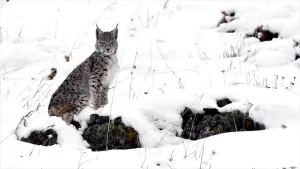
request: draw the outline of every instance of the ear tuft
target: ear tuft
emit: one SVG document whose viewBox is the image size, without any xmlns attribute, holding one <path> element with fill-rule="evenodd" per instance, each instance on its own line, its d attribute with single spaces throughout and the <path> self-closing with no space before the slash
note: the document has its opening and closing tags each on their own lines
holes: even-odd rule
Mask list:
<svg viewBox="0 0 300 169">
<path fill-rule="evenodd" d="M 97 24 L 96 25 L 97 29 L 96 27 L 96 35 L 97 39 L 100 37 L 98 36 L 104 32 L 99 28 Z"/>
<path fill-rule="evenodd" d="M 110 32 L 114 35 L 115 39 L 117 39 L 118 35 L 118 23 L 115 28 Z"/>
</svg>

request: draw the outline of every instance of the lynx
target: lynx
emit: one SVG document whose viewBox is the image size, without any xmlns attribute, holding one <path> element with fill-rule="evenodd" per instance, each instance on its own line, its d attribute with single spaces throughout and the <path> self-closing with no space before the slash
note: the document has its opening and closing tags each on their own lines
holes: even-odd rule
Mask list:
<svg viewBox="0 0 300 169">
<path fill-rule="evenodd" d="M 96 40 L 95 51 L 84 61 L 73 70 L 67 77 L 53 94 L 51 98 L 50 103 L 48 109 L 48 114 L 51 116 L 56 116 L 60 117 L 69 125 L 73 119 L 74 115 L 79 113 L 81 110 L 90 105 L 95 109 L 102 107 L 108 103 L 108 89 L 111 83 L 115 76 L 118 69 L 118 62 L 116 54 L 117 53 L 118 45 L 117 39 L 118 35 L 118 24 L 111 32 L 103 32 L 96 24 Z"/>
</svg>

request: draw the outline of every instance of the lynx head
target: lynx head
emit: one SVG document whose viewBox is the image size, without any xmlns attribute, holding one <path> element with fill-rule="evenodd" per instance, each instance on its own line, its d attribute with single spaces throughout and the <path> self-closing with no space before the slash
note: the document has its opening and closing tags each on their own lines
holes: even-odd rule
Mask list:
<svg viewBox="0 0 300 169">
<path fill-rule="evenodd" d="M 96 43 L 95 48 L 96 46 L 96 51 L 102 54 L 107 55 L 113 55 L 117 52 L 118 44 L 117 40 L 118 32 L 118 24 L 112 31 L 108 32 L 103 32 L 97 25 L 96 34 Z"/>
</svg>

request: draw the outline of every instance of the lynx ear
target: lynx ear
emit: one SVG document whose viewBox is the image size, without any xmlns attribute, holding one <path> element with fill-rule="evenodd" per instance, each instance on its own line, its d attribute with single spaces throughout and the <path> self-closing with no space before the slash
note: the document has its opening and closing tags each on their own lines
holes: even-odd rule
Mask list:
<svg viewBox="0 0 300 169">
<path fill-rule="evenodd" d="M 117 39 L 118 35 L 118 23 L 115 28 L 110 32 L 114 35 L 115 39 Z"/>
<path fill-rule="evenodd" d="M 98 36 L 104 32 L 99 28 L 97 24 L 96 25 L 97 29 L 96 27 L 96 35 L 97 39 L 100 37 Z"/>
</svg>

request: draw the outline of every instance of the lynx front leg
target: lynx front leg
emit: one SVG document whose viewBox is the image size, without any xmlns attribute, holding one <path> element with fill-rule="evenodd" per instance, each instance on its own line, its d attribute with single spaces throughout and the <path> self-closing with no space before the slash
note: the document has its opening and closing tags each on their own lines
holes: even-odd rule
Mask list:
<svg viewBox="0 0 300 169">
<path fill-rule="evenodd" d="M 103 106 L 107 104 L 108 102 L 108 88 L 104 87 L 103 87 L 101 91 L 101 100 L 100 105 Z"/>
<path fill-rule="evenodd" d="M 64 121 L 65 121 L 67 125 L 71 125 L 70 124 L 74 117 L 74 113 L 72 112 L 68 113 L 66 113 L 62 115 L 63 122 Z"/>
<path fill-rule="evenodd" d="M 94 109 L 99 109 L 101 105 L 101 94 L 102 86 L 98 83 L 97 82 L 95 75 L 94 77 L 92 76 L 89 82 L 89 86 L 90 98 L 90 103 Z"/>
</svg>

